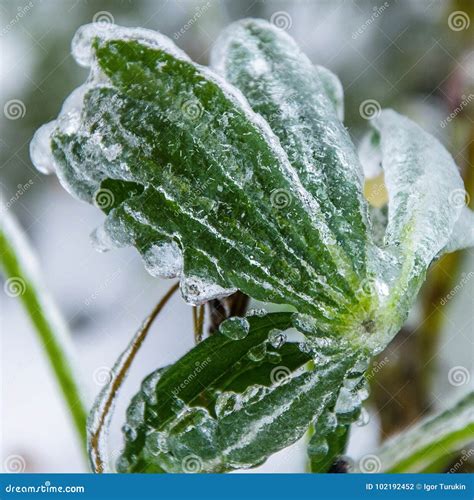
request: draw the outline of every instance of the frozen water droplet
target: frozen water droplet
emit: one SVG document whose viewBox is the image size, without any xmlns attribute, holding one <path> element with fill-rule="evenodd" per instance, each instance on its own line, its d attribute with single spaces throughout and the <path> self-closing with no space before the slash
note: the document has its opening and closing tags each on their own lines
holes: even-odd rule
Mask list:
<svg viewBox="0 0 474 500">
<path fill-rule="evenodd" d="M 260 361 L 265 357 L 267 350 L 267 348 L 266 343 L 262 343 L 256 346 L 255 346 L 249 350 L 248 354 L 248 358 L 253 361 L 256 362 Z"/>
<path fill-rule="evenodd" d="M 215 411 L 218 418 L 222 418 L 229 414 L 238 409 L 238 398 L 236 393 L 232 392 L 222 392 L 217 398 L 215 405 Z"/>
<path fill-rule="evenodd" d="M 278 364 L 281 362 L 282 358 L 282 357 L 278 352 L 270 351 L 266 353 L 266 360 L 270 363 L 274 364 Z"/>
<path fill-rule="evenodd" d="M 127 408 L 127 423 L 133 427 L 136 427 L 140 425 L 144 422 L 145 410 L 145 402 L 140 395 L 133 400 L 131 405 Z"/>
<path fill-rule="evenodd" d="M 242 404 L 252 404 L 257 402 L 264 398 L 268 392 L 268 388 L 260 385 L 253 385 L 248 387 L 241 396 L 241 400 Z"/>
<path fill-rule="evenodd" d="M 292 319 L 293 326 L 299 331 L 305 334 L 314 334 L 317 330 L 317 323 L 315 319 L 308 315 L 302 314 L 295 314 Z"/>
<path fill-rule="evenodd" d="M 370 387 L 367 381 L 368 380 L 363 379 L 358 390 L 358 395 L 361 400 L 361 401 L 365 401 L 369 396 L 370 391 Z"/>
<path fill-rule="evenodd" d="M 311 345 L 307 342 L 300 342 L 298 345 L 299 350 L 307 354 L 308 354 L 312 353 L 312 349 Z"/>
<path fill-rule="evenodd" d="M 324 458 L 327 454 L 329 450 L 329 446 L 327 441 L 323 438 L 318 438 L 316 436 L 312 439 L 311 439 L 308 445 L 308 454 L 315 458 L 320 458 L 320 459 Z"/>
<path fill-rule="evenodd" d="M 155 405 L 157 401 L 156 394 L 156 388 L 157 384 L 163 373 L 166 370 L 162 368 L 157 370 L 146 377 L 143 381 L 141 385 L 141 390 L 145 401 L 150 405 Z"/>
<path fill-rule="evenodd" d="M 183 266 L 183 260 L 181 251 L 176 242 L 169 242 L 153 245 L 144 252 L 143 257 L 144 264 L 146 269 L 151 275 L 155 277 L 172 278 L 177 276 L 181 273 Z"/>
<path fill-rule="evenodd" d="M 168 442 L 167 438 L 167 434 L 163 432 L 159 432 L 155 431 L 150 433 L 146 438 L 146 451 L 152 455 L 156 456 L 162 453 L 167 453 L 169 450 Z"/>
<path fill-rule="evenodd" d="M 286 334 L 282 332 L 283 331 L 276 329 L 272 329 L 269 333 L 268 339 L 271 345 L 276 349 L 278 349 L 282 347 L 285 343 L 287 339 L 287 338 Z"/>
<path fill-rule="evenodd" d="M 233 340 L 239 340 L 244 338 L 248 335 L 250 327 L 249 322 L 244 318 L 237 317 L 233 317 L 220 324 L 219 330 L 222 334 Z"/>
<path fill-rule="evenodd" d="M 137 437 L 137 433 L 136 429 L 128 424 L 125 424 L 122 429 L 128 441 L 135 441 Z"/>
<path fill-rule="evenodd" d="M 350 421 L 359 413 L 360 409 L 361 402 L 357 394 L 345 387 L 342 387 L 339 394 L 335 407 L 335 411 L 337 415 L 339 420 L 342 424 L 345 420 Z"/>
<path fill-rule="evenodd" d="M 337 417 L 335 413 L 328 411 L 321 415 L 321 416 L 317 421 L 315 425 L 316 432 L 321 433 L 327 433 L 335 429 L 337 425 Z"/>
<path fill-rule="evenodd" d="M 195 305 L 201 305 L 213 299 L 228 296 L 237 290 L 233 288 L 223 288 L 215 283 L 196 276 L 187 276 L 181 280 L 181 291 L 184 299 L 189 303 Z"/>
<path fill-rule="evenodd" d="M 36 169 L 44 174 L 50 174 L 55 172 L 55 163 L 51 148 L 51 134 L 57 126 L 57 121 L 51 121 L 38 129 L 35 134 L 30 144 L 30 157 Z"/>
<path fill-rule="evenodd" d="M 361 427 L 366 425 L 368 424 L 370 419 L 370 415 L 366 409 L 362 407 L 361 412 L 356 422 L 357 425 Z"/>
<path fill-rule="evenodd" d="M 105 252 L 115 248 L 116 245 L 114 241 L 111 237 L 109 233 L 103 226 L 100 226 L 92 232 L 90 237 L 91 243 L 94 249 L 100 252 Z"/>
</svg>

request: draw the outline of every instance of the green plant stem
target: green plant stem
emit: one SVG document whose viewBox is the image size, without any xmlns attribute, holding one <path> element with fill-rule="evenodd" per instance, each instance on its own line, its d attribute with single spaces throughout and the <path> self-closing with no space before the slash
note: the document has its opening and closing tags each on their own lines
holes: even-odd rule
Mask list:
<svg viewBox="0 0 474 500">
<path fill-rule="evenodd" d="M 84 451 L 86 451 L 86 430 L 87 412 L 82 393 L 72 368 L 72 359 L 69 346 L 70 340 L 66 324 L 54 302 L 42 284 L 38 271 L 38 267 L 34 253 L 25 235 L 14 218 L 2 208 L 0 231 L 0 265 L 5 274 L 6 278 L 4 289 L 8 296 L 19 298 L 27 312 L 34 326 L 62 392 L 81 442 Z"/>
</svg>

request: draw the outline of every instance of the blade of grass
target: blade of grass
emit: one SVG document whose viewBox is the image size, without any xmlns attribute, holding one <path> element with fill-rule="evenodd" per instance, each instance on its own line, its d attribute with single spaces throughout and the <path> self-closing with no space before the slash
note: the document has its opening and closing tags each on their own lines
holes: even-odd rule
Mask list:
<svg viewBox="0 0 474 500">
<path fill-rule="evenodd" d="M 472 391 L 452 407 L 436 415 L 431 416 L 415 425 L 406 431 L 387 441 L 375 454 L 380 463 L 381 472 L 399 473 L 412 472 L 421 472 L 441 458 L 450 456 L 450 454 L 461 449 L 465 444 L 474 441 L 474 392 Z"/>
<path fill-rule="evenodd" d="M 87 412 L 84 398 L 72 366 L 73 366 L 69 334 L 67 326 L 51 296 L 43 285 L 36 257 L 25 234 L 16 221 L 5 208 L 1 206 L 0 225 L 0 266 L 4 271 L 6 279 L 4 286 L 5 293 L 11 297 L 19 297 L 37 333 L 63 395 L 85 452 L 86 449 L 86 430 Z"/>
</svg>

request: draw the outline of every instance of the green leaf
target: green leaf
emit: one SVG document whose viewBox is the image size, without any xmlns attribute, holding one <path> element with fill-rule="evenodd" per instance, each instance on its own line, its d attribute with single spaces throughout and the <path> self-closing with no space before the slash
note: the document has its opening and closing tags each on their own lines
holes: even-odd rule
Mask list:
<svg viewBox="0 0 474 500">
<path fill-rule="evenodd" d="M 337 78 L 325 69 L 314 67 L 292 39 L 282 30 L 263 20 L 246 19 L 233 24 L 226 28 L 216 43 L 212 55 L 212 65 L 228 81 L 240 89 L 248 100 L 253 110 L 265 118 L 276 135 L 306 189 L 315 198 L 338 242 L 352 261 L 355 270 L 362 278 L 366 273 L 367 236 L 367 206 L 362 194 L 362 170 L 352 143 L 338 116 L 342 101 L 342 91 Z"/>
<path fill-rule="evenodd" d="M 188 302 L 199 303 L 238 289 L 258 300 L 289 304 L 326 322 L 350 315 L 349 309 L 358 302 L 357 291 L 365 271 L 365 228 L 356 194 L 359 180 L 342 182 L 340 164 L 350 164 L 352 149 L 344 153 L 348 140 L 329 99 L 323 101 L 328 108 L 324 113 L 335 123 L 333 135 L 343 134 L 344 138 L 331 153 L 333 160 L 323 177 L 332 182 L 328 189 L 336 205 L 330 214 L 323 208 L 314 190 L 310 191 L 288 159 L 278 140 L 261 116 L 252 111 L 240 93 L 208 70 L 194 64 L 164 37 L 155 33 L 116 28 L 96 33 L 85 27 L 74 44 L 84 50 L 89 45 L 92 69 L 90 81 L 66 105 L 57 123 L 47 129 L 51 139 L 56 172 L 67 189 L 78 197 L 94 203 L 109 213 L 104 227 L 96 233 L 96 239 L 102 247 L 135 245 L 143 255 L 147 269 L 153 274 L 166 277 L 181 275 L 183 293 Z M 44 158 L 35 158 L 36 145 L 31 149 L 37 165 L 44 163 Z M 356 178 L 357 174 L 349 168 L 347 176 Z M 82 102 L 79 108 L 72 107 L 76 101 Z M 337 179 L 330 176 L 338 170 Z"/>
<path fill-rule="evenodd" d="M 131 402 L 125 427 L 126 446 L 118 465 L 120 472 L 187 472 L 191 460 L 203 472 L 222 472 L 239 468 L 253 467 L 263 462 L 270 455 L 298 440 L 318 416 L 328 408 L 337 408 L 337 422 L 342 423 L 356 414 L 361 400 L 355 401 L 362 375 L 355 367 L 362 354 L 356 352 L 339 352 L 309 372 L 305 367 L 311 357 L 293 344 L 282 344 L 281 336 L 293 323 L 292 313 L 275 313 L 264 316 L 251 316 L 241 320 L 244 324 L 248 323 L 248 335 L 235 341 L 222 333 L 236 317 L 223 323 L 220 332 L 199 344 L 173 365 L 152 374 L 144 380 L 141 390 Z M 353 393 L 354 399 L 348 405 L 347 396 Z M 344 400 L 339 402 L 340 389 Z"/>
<path fill-rule="evenodd" d="M 385 245 L 396 253 L 401 254 L 402 267 L 401 286 L 406 286 L 413 280 L 418 281 L 418 277 L 424 273 L 432 261 L 448 242 L 454 226 L 460 214 L 463 205 L 458 202 L 459 193 L 464 193 L 463 183 L 456 166 L 449 152 L 433 137 L 411 121 L 392 110 L 385 110 L 372 122 L 380 138 L 380 148 L 385 181 L 389 197 L 389 206 L 388 221 L 385 237 Z"/>
<path fill-rule="evenodd" d="M 327 473 L 340 455 L 344 453 L 349 437 L 350 425 L 337 423 L 337 418 L 333 411 L 328 410 L 319 417 L 315 425 L 316 432 L 313 433 L 307 447 L 307 451 L 310 461 L 310 471 L 313 473 Z"/>
<path fill-rule="evenodd" d="M 442 457 L 460 450 L 466 445 L 474 440 L 474 392 L 470 392 L 454 406 L 436 415 L 428 417 L 411 428 L 387 441 L 375 454 L 383 472 L 401 473 L 422 471 Z"/>
<path fill-rule="evenodd" d="M 79 384 L 72 352 L 72 345 L 67 324 L 45 286 L 39 268 L 36 256 L 25 234 L 17 222 L 4 206 L 0 206 L 0 267 L 4 272 L 6 280 L 4 286 L 4 290 L 8 296 L 18 298 L 22 303 L 38 335 L 60 388 L 81 442 L 81 445 L 85 447 L 87 413 L 85 399 Z"/>
<path fill-rule="evenodd" d="M 343 87 L 338 77 L 328 69 L 322 66 L 318 65 L 315 67 L 324 90 L 327 96 L 334 106 L 335 107 L 337 116 L 342 123 L 344 120 L 344 96 Z"/>
</svg>

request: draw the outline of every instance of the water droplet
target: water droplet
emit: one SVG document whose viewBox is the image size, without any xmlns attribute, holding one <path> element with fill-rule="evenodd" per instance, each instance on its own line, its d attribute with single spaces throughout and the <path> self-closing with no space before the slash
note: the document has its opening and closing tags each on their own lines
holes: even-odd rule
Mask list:
<svg viewBox="0 0 474 500">
<path fill-rule="evenodd" d="M 267 350 L 266 343 L 262 343 L 258 345 L 249 350 L 248 355 L 249 359 L 256 362 L 260 361 L 265 357 Z"/>
<path fill-rule="evenodd" d="M 276 349 L 278 349 L 282 347 L 285 343 L 287 339 L 287 338 L 286 334 L 282 332 L 283 331 L 276 329 L 272 329 L 269 334 L 268 339 L 271 345 Z"/>
<path fill-rule="evenodd" d="M 232 392 L 222 392 L 217 398 L 215 405 L 215 411 L 218 418 L 222 418 L 229 414 L 238 409 L 238 405 L 239 401 L 236 393 Z"/>
<path fill-rule="evenodd" d="M 325 457 L 329 450 L 329 446 L 327 441 L 323 438 L 319 438 L 315 435 L 310 441 L 308 445 L 308 454 L 317 459 L 321 459 Z"/>
<path fill-rule="evenodd" d="M 353 420 L 357 415 L 360 411 L 361 402 L 357 394 L 345 387 L 342 387 L 339 394 L 335 407 L 335 411 L 338 417 L 339 423 L 349 422 Z"/>
<path fill-rule="evenodd" d="M 357 425 L 361 427 L 366 425 L 368 424 L 370 419 L 370 415 L 368 411 L 364 408 L 363 409 L 362 407 L 361 412 L 356 422 Z"/>
<path fill-rule="evenodd" d="M 128 441 L 135 441 L 137 437 L 137 433 L 136 429 L 128 424 L 125 424 L 122 429 L 125 436 Z"/>
<path fill-rule="evenodd" d="M 229 338 L 233 340 L 240 340 L 244 338 L 248 335 L 250 327 L 249 322 L 244 318 L 237 317 L 233 317 L 220 324 L 219 330 L 222 334 Z"/>
</svg>

